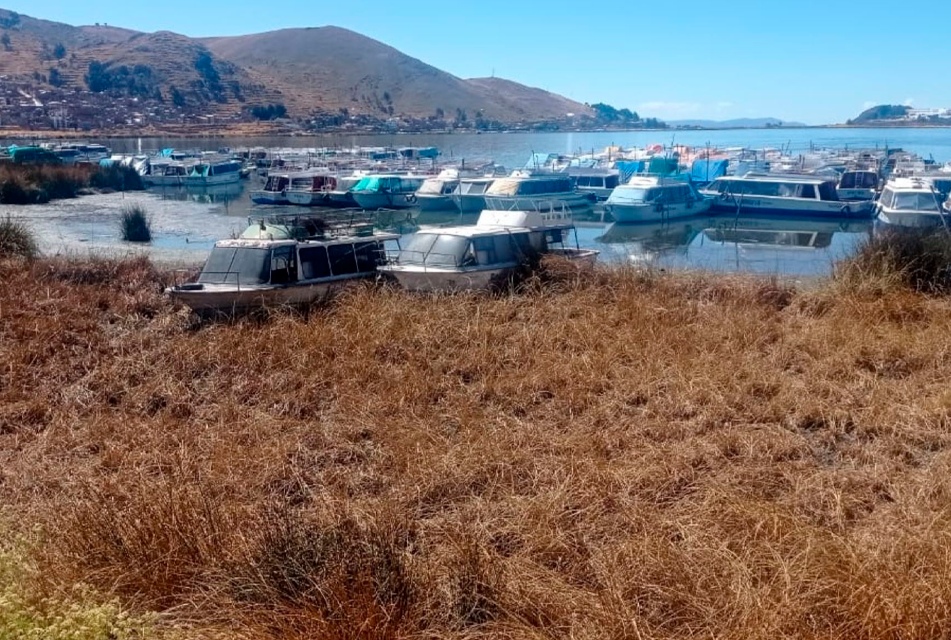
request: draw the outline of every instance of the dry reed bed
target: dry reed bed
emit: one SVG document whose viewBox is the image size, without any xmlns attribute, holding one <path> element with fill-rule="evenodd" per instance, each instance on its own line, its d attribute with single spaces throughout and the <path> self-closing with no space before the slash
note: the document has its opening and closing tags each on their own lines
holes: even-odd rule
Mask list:
<svg viewBox="0 0 951 640">
<path fill-rule="evenodd" d="M 198 326 L 159 295 L 161 278 L 146 261 L 81 265 L 46 261 L 28 267 L 8 261 L 0 272 L 0 497 L 18 528 L 43 527 L 41 591 L 85 581 L 139 608 L 162 611 L 202 629 L 225 629 L 228 637 L 321 638 L 469 637 L 650 638 L 933 638 L 951 629 L 951 358 L 951 303 L 899 290 L 874 296 L 832 288 L 797 294 L 761 280 L 598 272 L 555 277 L 516 296 L 413 297 L 396 291 L 361 288 L 306 316 L 280 313 L 264 321 Z"/>
</svg>

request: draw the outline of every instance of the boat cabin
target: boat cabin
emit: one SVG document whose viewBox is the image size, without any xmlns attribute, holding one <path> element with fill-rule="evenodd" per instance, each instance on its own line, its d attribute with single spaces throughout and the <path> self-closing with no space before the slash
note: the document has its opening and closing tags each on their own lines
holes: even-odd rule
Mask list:
<svg viewBox="0 0 951 640">
<path fill-rule="evenodd" d="M 485 196 L 501 196 L 505 197 L 530 196 L 553 194 L 563 194 L 570 193 L 573 189 L 570 178 L 566 175 L 555 176 L 521 175 L 517 172 L 509 177 L 495 179 L 491 186 L 485 192 Z"/>
<path fill-rule="evenodd" d="M 835 182 L 829 179 L 811 176 L 774 175 L 758 175 L 748 174 L 742 177 L 731 176 L 717 178 L 702 191 L 706 194 L 717 196 L 755 196 L 794 199 L 816 200 L 837 202 L 839 199 Z"/>
</svg>

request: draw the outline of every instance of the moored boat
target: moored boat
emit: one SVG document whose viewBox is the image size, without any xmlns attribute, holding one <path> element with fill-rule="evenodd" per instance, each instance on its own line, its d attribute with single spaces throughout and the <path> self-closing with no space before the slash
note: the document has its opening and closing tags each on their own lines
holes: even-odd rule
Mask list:
<svg viewBox="0 0 951 640">
<path fill-rule="evenodd" d="M 699 194 L 690 182 L 673 178 L 666 178 L 658 176 L 634 176 L 625 184 L 614 189 L 604 206 L 605 211 L 611 215 L 616 222 L 627 223 L 663 221 L 703 214 L 711 209 L 711 201 Z"/>
<path fill-rule="evenodd" d="M 236 183 L 240 180 L 241 163 L 235 160 L 223 159 L 221 160 L 201 162 L 194 165 L 184 178 L 183 183 L 187 186 L 206 186 Z"/>
<path fill-rule="evenodd" d="M 358 207 L 363 209 L 372 210 L 384 208 L 393 209 L 411 208 L 416 205 L 416 198 L 415 193 L 422 185 L 425 178 L 421 176 L 390 174 L 375 174 L 365 176 L 349 190 Z"/>
<path fill-rule="evenodd" d="M 260 204 L 288 204 L 287 191 L 291 181 L 291 174 L 287 173 L 272 173 L 267 178 L 264 185 L 261 189 L 250 191 L 250 197 L 253 203 Z"/>
<path fill-rule="evenodd" d="M 886 225 L 902 227 L 924 228 L 948 225 L 948 214 L 941 202 L 940 196 L 929 180 L 917 178 L 892 178 L 887 181 L 875 206 L 878 221 Z"/>
<path fill-rule="evenodd" d="M 448 211 L 457 209 L 451 195 L 460 183 L 459 171 L 452 169 L 442 170 L 438 176 L 427 178 L 415 193 L 416 203 L 421 211 Z"/>
<path fill-rule="evenodd" d="M 290 204 L 302 206 L 324 206 L 328 203 L 331 192 L 337 188 L 337 178 L 333 175 L 326 173 L 315 173 L 292 177 L 289 187 L 286 191 L 286 198 Z"/>
<path fill-rule="evenodd" d="M 699 192 L 712 199 L 711 212 L 739 215 L 813 216 L 869 218 L 873 215 L 873 201 L 843 201 L 838 198 L 835 180 L 818 176 L 771 174 L 747 174 L 741 176 L 719 177 Z"/>
<path fill-rule="evenodd" d="M 520 170 L 514 172 L 508 177 L 496 179 L 485 193 L 486 207 L 490 209 L 507 210 L 525 210 L 530 211 L 554 207 L 565 207 L 573 212 L 589 211 L 593 207 L 594 195 L 577 191 L 567 174 L 536 173 Z"/>
<path fill-rule="evenodd" d="M 462 213 L 473 213 L 480 212 L 486 209 L 485 193 L 495 180 L 495 177 L 481 177 L 477 178 L 462 178 L 454 189 L 450 196 L 456 208 Z"/>
</svg>

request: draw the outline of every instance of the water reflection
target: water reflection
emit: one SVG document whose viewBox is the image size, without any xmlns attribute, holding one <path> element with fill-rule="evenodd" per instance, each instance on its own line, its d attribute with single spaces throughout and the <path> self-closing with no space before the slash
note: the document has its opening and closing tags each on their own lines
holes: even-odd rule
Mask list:
<svg viewBox="0 0 951 640">
<path fill-rule="evenodd" d="M 771 218 L 742 216 L 731 217 L 705 217 L 650 224 L 613 224 L 594 240 L 603 246 L 608 259 L 619 259 L 637 263 L 648 263 L 662 268 L 771 273 L 790 275 L 828 275 L 834 262 L 849 255 L 872 230 L 872 221 L 849 219 Z"/>
</svg>

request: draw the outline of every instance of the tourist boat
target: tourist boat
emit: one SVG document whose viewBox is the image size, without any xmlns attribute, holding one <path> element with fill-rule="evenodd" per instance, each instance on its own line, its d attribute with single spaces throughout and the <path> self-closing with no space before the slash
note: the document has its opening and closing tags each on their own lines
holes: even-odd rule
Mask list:
<svg viewBox="0 0 951 640">
<path fill-rule="evenodd" d="M 580 248 L 569 209 L 562 207 L 544 211 L 486 210 L 481 213 L 476 225 L 432 228 L 414 233 L 405 248 L 388 256 L 387 263 L 378 270 L 394 278 L 405 289 L 416 291 L 444 291 L 483 290 L 504 285 L 516 270 L 543 255 L 554 254 L 577 260 L 594 261 L 599 252 Z M 566 242 L 573 233 L 574 247 L 566 247 Z"/>
<path fill-rule="evenodd" d="M 568 173 L 578 192 L 593 195 L 596 201 L 602 202 L 607 200 L 613 191 L 620 183 L 620 175 L 619 171 L 612 169 L 586 168 L 569 168 Z"/>
<path fill-rule="evenodd" d="M 263 307 L 300 305 L 318 301 L 333 290 L 357 279 L 373 277 L 385 259 L 385 242 L 399 242 L 399 235 L 373 232 L 372 220 L 330 220 L 326 217 L 273 216 L 249 221 L 250 225 L 239 238 L 217 241 L 196 281 L 170 287 L 166 291 L 173 300 L 183 303 L 202 316 L 232 315 Z"/>
<path fill-rule="evenodd" d="M 338 177 L 336 181 L 336 187 L 328 191 L 326 205 L 333 207 L 356 207 L 357 205 L 350 190 L 364 177 L 361 175 L 346 176 Z"/>
<path fill-rule="evenodd" d="M 552 207 L 566 207 L 573 212 L 588 211 L 593 207 L 594 195 L 576 190 L 567 174 L 535 173 L 524 170 L 517 170 L 507 177 L 496 179 L 486 191 L 484 196 L 487 208 L 499 210 L 503 209 L 530 211 Z"/>
<path fill-rule="evenodd" d="M 236 183 L 240 180 L 241 163 L 235 160 L 224 159 L 195 163 L 182 182 L 187 186 L 205 186 Z"/>
<path fill-rule="evenodd" d="M 940 196 L 930 181 L 919 178 L 892 178 L 887 181 L 875 206 L 878 221 L 884 224 L 893 226 L 922 228 L 939 226 L 948 224 L 947 214 L 941 203 Z"/>
<path fill-rule="evenodd" d="M 164 159 L 160 160 L 154 159 L 150 161 L 145 173 L 142 177 L 144 183 L 155 186 L 181 186 L 189 172 L 189 167 L 185 164 L 181 162 Z"/>
<path fill-rule="evenodd" d="M 459 172 L 454 169 L 444 169 L 438 176 L 425 179 L 415 194 L 417 206 L 423 211 L 448 211 L 456 208 L 452 198 L 452 194 L 460 182 Z"/>
<path fill-rule="evenodd" d="M 480 212 L 486 209 L 485 193 L 488 189 L 495 181 L 495 177 L 481 177 L 477 178 L 462 178 L 450 196 L 456 208 L 462 213 L 475 213 Z"/>
<path fill-rule="evenodd" d="M 286 194 L 291 182 L 291 173 L 279 173 L 275 172 L 268 176 L 262 189 L 250 191 L 250 199 L 256 204 L 270 204 L 274 205 L 285 204 L 290 204 Z"/>
<path fill-rule="evenodd" d="M 422 185 L 425 178 L 421 176 L 390 174 L 374 174 L 365 176 L 349 190 L 358 207 L 368 210 L 385 208 L 394 209 L 410 208 L 416 205 L 416 198 L 415 193 Z"/>
<path fill-rule="evenodd" d="M 289 187 L 286 192 L 286 197 L 290 204 L 305 206 L 325 206 L 329 199 L 330 192 L 337 188 L 337 178 L 333 175 L 326 173 L 316 173 L 292 177 Z"/>
<path fill-rule="evenodd" d="M 814 216 L 870 218 L 874 212 L 873 201 L 843 201 L 839 199 L 835 181 L 829 178 L 804 175 L 760 174 L 748 173 L 743 176 L 719 177 L 699 192 L 713 199 L 711 209 L 714 213 L 728 213 L 738 215 Z"/>
<path fill-rule="evenodd" d="M 879 177 L 876 171 L 868 169 L 851 169 L 845 171 L 839 180 L 837 187 L 837 193 L 840 200 L 847 201 L 869 201 L 875 199 L 879 185 Z"/>
<path fill-rule="evenodd" d="M 611 215 L 616 222 L 627 223 L 653 222 L 687 217 L 704 214 L 710 210 L 712 202 L 699 194 L 689 181 L 657 176 L 634 176 L 625 184 L 614 189 L 604 206 L 605 211 Z"/>
</svg>

